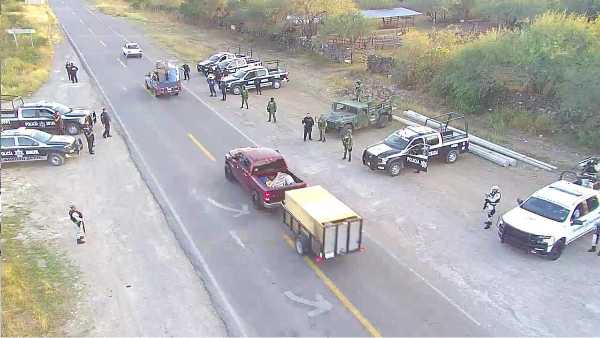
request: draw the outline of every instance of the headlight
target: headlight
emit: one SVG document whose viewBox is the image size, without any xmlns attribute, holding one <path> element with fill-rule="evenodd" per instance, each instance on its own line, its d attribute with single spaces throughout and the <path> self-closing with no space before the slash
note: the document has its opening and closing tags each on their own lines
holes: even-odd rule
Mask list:
<svg viewBox="0 0 600 338">
<path fill-rule="evenodd" d="M 554 237 L 552 236 L 548 236 L 541 235 L 537 236 L 537 242 L 541 243 L 542 242 L 550 244 L 550 245 L 554 243 L 555 241 Z"/>
</svg>

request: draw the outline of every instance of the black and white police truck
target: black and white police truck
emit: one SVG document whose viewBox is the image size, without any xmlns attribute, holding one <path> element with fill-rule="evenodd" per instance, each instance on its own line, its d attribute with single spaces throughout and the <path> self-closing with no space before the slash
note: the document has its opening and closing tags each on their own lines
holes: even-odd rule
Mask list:
<svg viewBox="0 0 600 338">
<path fill-rule="evenodd" d="M 228 91 L 236 95 L 240 95 L 242 84 L 248 89 L 255 88 L 255 79 L 259 79 L 261 88 L 266 87 L 272 87 L 278 90 L 285 83 L 289 81 L 289 74 L 287 70 L 280 68 L 278 62 L 265 61 L 262 66 L 255 66 L 242 69 L 239 70 L 235 73 L 225 77 L 221 80 L 225 82 Z"/>
<path fill-rule="evenodd" d="M 39 130 L 33 129 L 20 128 L 16 129 L 6 130 L 1 132 L 1 143 L 0 150 L 2 162 L 22 162 L 46 160 L 53 166 L 59 166 L 64 164 L 66 158 L 74 157 L 79 154 L 80 148 L 80 144 L 76 138 L 72 136 L 62 135 L 52 135 Z"/>
<path fill-rule="evenodd" d="M 454 163 L 458 158 L 460 154 L 468 151 L 469 145 L 468 127 L 464 115 L 450 113 L 427 119 L 423 126 L 410 126 L 396 131 L 379 143 L 370 146 L 365 149 L 362 156 L 363 164 L 374 170 L 385 170 L 392 176 L 397 176 L 404 167 L 408 167 L 426 171 L 430 158 L 442 158 L 448 163 Z M 464 131 L 451 127 L 449 123 L 464 121 Z"/>
</svg>

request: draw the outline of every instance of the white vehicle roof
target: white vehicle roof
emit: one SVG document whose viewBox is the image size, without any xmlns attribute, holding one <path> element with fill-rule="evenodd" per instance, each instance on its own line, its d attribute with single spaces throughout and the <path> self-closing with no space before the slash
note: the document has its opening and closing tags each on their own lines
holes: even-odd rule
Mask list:
<svg viewBox="0 0 600 338">
<path fill-rule="evenodd" d="M 128 48 L 139 48 L 139 44 L 138 43 L 130 42 L 131 43 L 127 43 L 124 45 Z"/>
<path fill-rule="evenodd" d="M 258 66 L 254 65 L 256 66 L 250 66 L 243 69 L 246 73 L 247 72 L 260 69 L 264 69 L 266 68 L 262 66 Z"/>
<path fill-rule="evenodd" d="M 416 134 L 418 135 L 422 135 L 427 134 L 436 133 L 436 130 L 430 127 L 426 126 L 408 126 L 406 129 L 410 130 Z"/>
<path fill-rule="evenodd" d="M 553 183 L 539 190 L 530 196 L 545 200 L 560 205 L 569 209 L 572 209 L 583 201 L 598 194 L 595 190 L 588 188 L 567 181 L 562 180 Z"/>
</svg>

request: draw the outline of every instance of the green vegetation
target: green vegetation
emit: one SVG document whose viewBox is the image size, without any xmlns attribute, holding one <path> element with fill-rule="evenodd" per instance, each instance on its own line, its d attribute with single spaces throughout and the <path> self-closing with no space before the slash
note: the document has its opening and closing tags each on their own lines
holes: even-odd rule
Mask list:
<svg viewBox="0 0 600 338">
<path fill-rule="evenodd" d="M 63 335 L 62 326 L 72 317 L 71 310 L 76 292 L 74 288 L 76 275 L 74 269 L 65 263 L 65 258 L 54 250 L 43 243 L 28 240 L 23 238 L 24 224 L 27 220 L 28 212 L 20 208 L 3 206 L 2 229 L 3 246 L 2 263 L 2 336 L 58 336 Z"/>
<path fill-rule="evenodd" d="M 0 50 L 2 50 L 1 71 L 1 90 L 3 94 L 22 95 L 29 95 L 40 87 L 49 78 L 49 71 L 52 64 L 53 44 L 60 40 L 60 35 L 56 25 L 56 20 L 50 8 L 46 5 L 35 6 L 31 5 L 23 5 L 16 0 L 5 0 L 2 5 L 2 14 L 0 18 L 0 28 L 2 35 L 0 42 Z M 14 36 L 4 33 L 8 28 L 33 28 L 36 32 L 31 40 L 28 35 L 17 36 L 19 47 L 15 46 Z"/>
</svg>

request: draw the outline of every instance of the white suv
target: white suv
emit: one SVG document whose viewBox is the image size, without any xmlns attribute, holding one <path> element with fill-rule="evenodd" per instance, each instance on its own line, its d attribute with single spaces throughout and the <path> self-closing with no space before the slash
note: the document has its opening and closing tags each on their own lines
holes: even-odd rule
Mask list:
<svg viewBox="0 0 600 338">
<path fill-rule="evenodd" d="M 562 180 L 551 184 L 537 191 L 524 201 L 518 200 L 519 206 L 509 211 L 500 218 L 498 225 L 498 232 L 501 242 L 511 244 L 524 249 L 528 252 L 547 256 L 554 261 L 559 258 L 565 246 L 593 230 L 596 223 L 600 221 L 600 191 L 595 190 Z"/>
<path fill-rule="evenodd" d="M 132 57 L 142 57 L 142 50 L 138 44 L 137 43 L 133 43 L 127 42 L 129 43 L 125 43 L 122 49 L 123 56 L 127 58 Z"/>
</svg>

